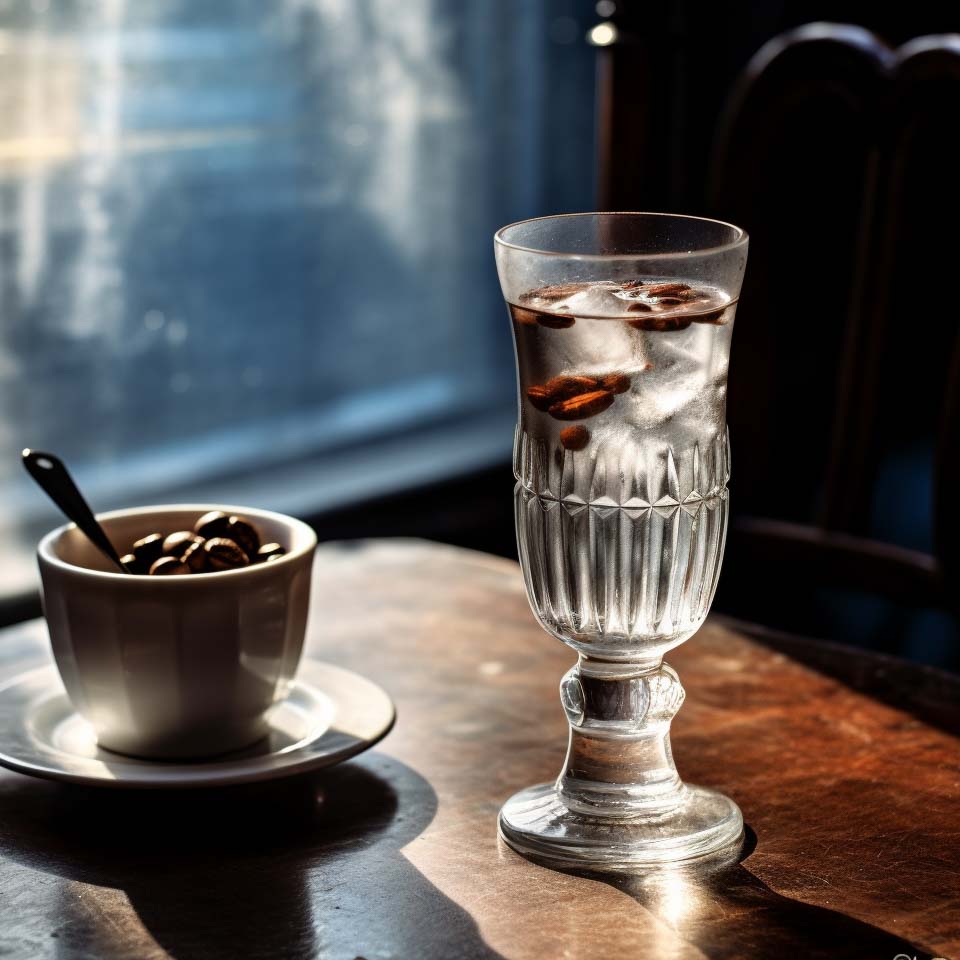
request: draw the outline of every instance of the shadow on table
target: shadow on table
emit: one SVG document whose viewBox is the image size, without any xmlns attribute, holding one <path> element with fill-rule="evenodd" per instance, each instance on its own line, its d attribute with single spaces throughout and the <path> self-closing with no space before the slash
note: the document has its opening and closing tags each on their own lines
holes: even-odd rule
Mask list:
<svg viewBox="0 0 960 960">
<path fill-rule="evenodd" d="M 802 957 L 806 960 L 862 960 L 866 957 L 893 960 L 900 954 L 915 960 L 930 960 L 933 954 L 879 928 L 827 908 L 808 904 L 776 893 L 745 867 L 742 862 L 756 847 L 756 836 L 748 827 L 746 844 L 737 859 L 646 875 L 614 877 L 591 875 L 633 898 L 676 935 L 713 960 L 739 960 L 744 957 Z M 656 955 L 655 945 L 651 945 L 651 956 Z"/>
<path fill-rule="evenodd" d="M 24 955 L 36 955 L 36 937 L 56 937 L 53 956 L 142 957 L 155 950 L 150 938 L 172 957 L 208 958 L 345 956 L 430 956 L 425 928 L 444 929 L 444 941 L 465 955 L 491 960 L 500 956 L 484 943 L 472 918 L 428 882 L 399 851 L 432 821 L 438 801 L 431 786 L 410 768 L 390 758 L 373 754 L 319 775 L 250 786 L 198 791 L 106 791 L 17 779 L 5 780 L 0 789 L 0 851 L 7 857 L 41 872 L 108 890 L 37 883 L 29 898 L 30 907 L 46 913 L 21 918 L 24 936 L 18 939 L 16 915 L 4 921 L 5 944 L 24 945 Z"/>
</svg>

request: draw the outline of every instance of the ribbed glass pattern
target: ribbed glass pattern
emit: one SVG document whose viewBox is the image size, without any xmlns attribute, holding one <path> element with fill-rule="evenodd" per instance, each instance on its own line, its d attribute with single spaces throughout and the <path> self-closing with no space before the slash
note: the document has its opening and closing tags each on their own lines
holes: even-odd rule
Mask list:
<svg viewBox="0 0 960 960">
<path fill-rule="evenodd" d="M 514 489 L 518 545 L 531 605 L 540 623 L 552 634 L 587 653 L 618 658 L 657 657 L 693 634 L 705 619 L 712 600 L 720 570 L 727 525 L 728 495 L 725 486 L 715 495 L 675 504 L 634 508 L 582 505 L 534 495 L 519 482 Z"/>
<path fill-rule="evenodd" d="M 674 448 L 643 434 L 632 438 L 630 432 L 621 429 L 607 440 L 602 440 L 581 451 L 563 450 L 550 435 L 540 436 L 525 430 L 522 423 L 517 426 L 514 447 L 514 475 L 530 493 L 570 503 L 641 508 L 652 506 L 673 506 L 721 496 L 730 480 L 729 436 L 724 426 L 711 438 L 705 428 L 703 438 L 675 455 Z"/>
</svg>

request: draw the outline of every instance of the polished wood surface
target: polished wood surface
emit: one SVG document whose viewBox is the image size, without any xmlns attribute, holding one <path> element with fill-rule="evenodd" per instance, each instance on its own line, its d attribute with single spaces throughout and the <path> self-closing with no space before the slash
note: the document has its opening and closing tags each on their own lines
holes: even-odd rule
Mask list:
<svg viewBox="0 0 960 960">
<path fill-rule="evenodd" d="M 960 797 L 960 738 L 956 735 L 960 686 L 951 676 L 904 670 L 915 706 L 927 675 L 941 705 L 954 701 L 935 727 L 895 705 L 897 663 L 835 650 L 819 660 L 821 671 L 841 660 L 860 681 L 854 689 L 714 620 L 669 658 L 687 688 L 687 700 L 674 724 L 674 751 L 683 777 L 727 791 L 741 806 L 751 833 L 745 858 L 733 867 L 608 880 L 553 872 L 522 860 L 496 839 L 498 806 L 517 788 L 556 777 L 564 757 L 566 727 L 556 689 L 573 656 L 534 623 L 515 563 L 418 541 L 323 547 L 318 554 L 309 654 L 362 672 L 388 689 L 398 706 L 398 726 L 376 750 L 329 772 L 271 784 L 184 793 L 108 791 L 70 787 L 0 771 L 0 956 L 20 958 L 366 958 L 727 958 L 951 956 L 960 951 L 958 804 Z M 0 632 L 2 677 L 47 658 L 43 625 L 37 621 Z M 874 675 L 885 685 L 887 704 L 868 696 Z"/>
</svg>

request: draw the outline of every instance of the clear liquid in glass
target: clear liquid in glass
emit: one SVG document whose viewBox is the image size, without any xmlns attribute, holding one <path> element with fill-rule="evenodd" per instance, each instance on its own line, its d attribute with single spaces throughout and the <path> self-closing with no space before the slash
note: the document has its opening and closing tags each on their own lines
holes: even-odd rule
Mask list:
<svg viewBox="0 0 960 960">
<path fill-rule="evenodd" d="M 636 659 L 639 644 L 652 661 L 693 634 L 707 615 L 716 585 L 726 532 L 729 467 L 725 420 L 726 378 L 735 302 L 719 289 L 670 280 L 566 284 L 532 290 L 510 305 L 517 351 L 520 391 L 520 412 L 515 449 L 517 538 L 534 611 L 545 629 L 585 654 L 613 659 Z"/>
</svg>

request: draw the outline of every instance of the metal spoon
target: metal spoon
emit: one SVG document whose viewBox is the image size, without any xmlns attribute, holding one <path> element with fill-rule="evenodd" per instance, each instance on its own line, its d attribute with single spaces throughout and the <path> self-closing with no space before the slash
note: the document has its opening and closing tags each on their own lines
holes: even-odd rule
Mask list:
<svg viewBox="0 0 960 960">
<path fill-rule="evenodd" d="M 129 574 L 133 572 L 122 563 L 119 555 L 71 477 L 64 463 L 53 454 L 27 449 L 22 450 L 23 464 L 30 475 L 61 510 L 121 572 Z"/>
</svg>

